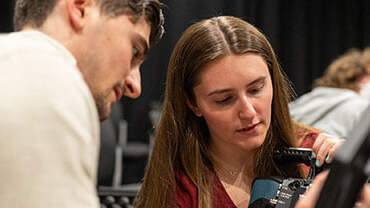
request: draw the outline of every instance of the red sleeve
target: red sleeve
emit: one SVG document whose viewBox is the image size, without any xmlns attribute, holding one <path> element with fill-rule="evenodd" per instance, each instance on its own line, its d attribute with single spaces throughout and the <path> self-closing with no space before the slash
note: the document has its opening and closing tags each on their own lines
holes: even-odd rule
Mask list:
<svg viewBox="0 0 370 208">
<path fill-rule="evenodd" d="M 197 189 L 195 185 L 187 175 L 182 171 L 176 171 L 175 173 L 176 187 L 176 191 L 175 195 L 176 199 L 175 206 L 174 208 L 197 208 Z"/>
<path fill-rule="evenodd" d="M 301 144 L 300 145 L 301 148 L 312 148 L 315 141 L 319 134 L 317 133 L 309 133 L 307 134 L 306 134 Z"/>
<path fill-rule="evenodd" d="M 317 133 L 307 133 L 303 139 L 303 140 L 299 147 L 302 148 L 312 148 L 314 143 L 317 138 L 319 134 Z M 304 168 L 305 176 L 309 175 L 308 174 L 310 169 L 310 167 L 305 165 L 306 164 L 302 164 L 303 170 Z"/>
</svg>

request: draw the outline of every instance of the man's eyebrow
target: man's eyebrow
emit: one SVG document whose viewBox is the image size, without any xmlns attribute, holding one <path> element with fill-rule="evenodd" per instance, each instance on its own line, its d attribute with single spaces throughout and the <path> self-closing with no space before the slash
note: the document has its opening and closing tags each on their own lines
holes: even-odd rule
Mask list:
<svg viewBox="0 0 370 208">
<path fill-rule="evenodd" d="M 140 44 L 143 49 L 142 53 L 143 59 L 145 58 L 148 52 L 149 48 L 149 47 L 146 40 L 140 35 L 138 36 L 138 40 Z"/>
<path fill-rule="evenodd" d="M 209 96 L 216 94 L 220 94 L 225 93 L 233 90 L 231 89 L 228 88 L 224 89 L 219 89 L 211 92 L 206 95 Z M 261 76 L 251 82 L 246 85 L 249 86 L 253 85 L 257 83 L 264 82 L 266 80 L 266 76 Z"/>
</svg>

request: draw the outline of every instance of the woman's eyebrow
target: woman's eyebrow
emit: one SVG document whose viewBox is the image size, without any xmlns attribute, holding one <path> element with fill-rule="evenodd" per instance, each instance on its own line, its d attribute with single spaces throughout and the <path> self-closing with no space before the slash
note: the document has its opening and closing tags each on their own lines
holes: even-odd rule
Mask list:
<svg viewBox="0 0 370 208">
<path fill-rule="evenodd" d="M 253 81 L 247 84 L 247 86 L 249 86 L 253 85 L 257 83 L 264 82 L 266 80 L 266 76 L 261 76 L 259 77 Z"/>
<path fill-rule="evenodd" d="M 218 89 L 211 92 L 207 94 L 207 96 L 211 96 L 215 94 L 220 94 L 232 91 L 232 89 L 228 88 L 224 88 L 226 89 Z M 261 76 L 251 82 L 246 85 L 249 86 L 253 85 L 257 83 L 264 82 L 266 80 L 266 76 Z"/>
<path fill-rule="evenodd" d="M 209 96 L 216 94 L 221 94 L 227 92 L 232 91 L 232 89 L 227 88 L 225 89 L 218 89 L 211 92 L 206 95 Z"/>
</svg>

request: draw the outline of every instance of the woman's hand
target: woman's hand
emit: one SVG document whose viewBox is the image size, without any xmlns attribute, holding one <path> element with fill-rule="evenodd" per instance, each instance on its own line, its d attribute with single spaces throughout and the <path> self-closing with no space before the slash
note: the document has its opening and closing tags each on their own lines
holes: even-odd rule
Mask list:
<svg viewBox="0 0 370 208">
<path fill-rule="evenodd" d="M 314 143 L 312 149 L 316 156 L 316 165 L 317 167 L 321 167 L 324 163 L 324 162 L 329 163 L 331 163 L 335 154 L 335 153 L 340 146 L 345 142 L 345 139 L 339 138 L 326 133 L 320 133 Z"/>
</svg>

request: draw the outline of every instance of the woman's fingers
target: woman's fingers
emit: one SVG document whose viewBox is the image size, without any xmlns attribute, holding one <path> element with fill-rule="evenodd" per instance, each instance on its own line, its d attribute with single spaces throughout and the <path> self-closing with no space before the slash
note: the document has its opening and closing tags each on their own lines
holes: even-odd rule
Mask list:
<svg viewBox="0 0 370 208">
<path fill-rule="evenodd" d="M 316 154 L 316 166 L 320 167 L 321 166 L 326 162 L 327 163 L 331 163 L 337 149 L 345 142 L 345 140 L 325 133 L 320 133 L 313 146 L 313 150 Z"/>
</svg>

